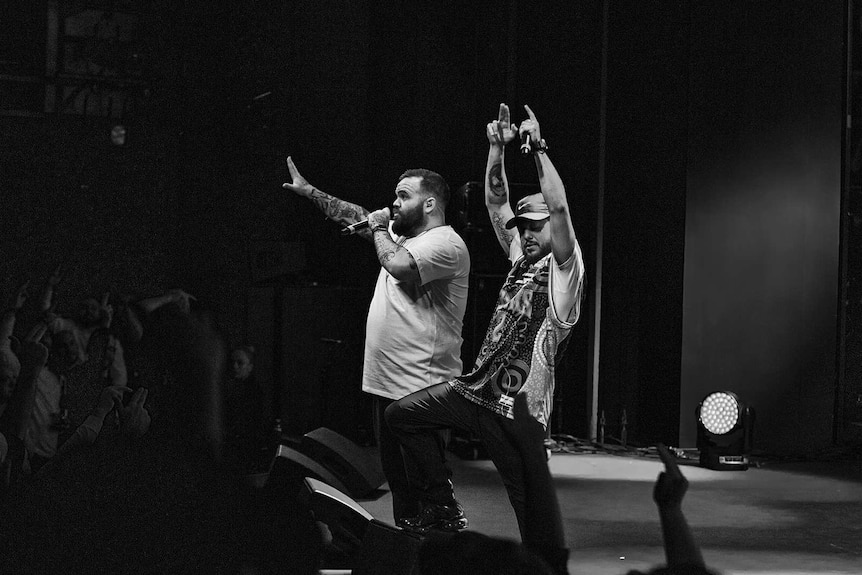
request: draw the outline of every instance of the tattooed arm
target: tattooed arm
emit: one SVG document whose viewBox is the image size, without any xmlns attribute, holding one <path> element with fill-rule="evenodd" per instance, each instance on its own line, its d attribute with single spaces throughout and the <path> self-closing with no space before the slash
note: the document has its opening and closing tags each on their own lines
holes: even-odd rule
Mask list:
<svg viewBox="0 0 862 575">
<path fill-rule="evenodd" d="M 288 156 L 287 165 L 292 179 L 292 183 L 284 183 L 282 187 L 290 190 L 301 196 L 309 198 L 322 213 L 328 218 L 346 226 L 365 220 L 369 213 L 367 209 L 355 204 L 341 200 L 314 187 L 301 176 L 294 164 L 292 158 Z M 371 232 L 367 229 L 356 233 L 366 239 L 371 239 Z"/>
<path fill-rule="evenodd" d="M 373 236 L 373 240 L 378 259 L 383 267 L 394 277 L 402 282 L 420 283 L 421 279 L 416 261 L 408 250 L 394 241 L 389 231 L 390 212 L 389 207 L 370 213 L 368 217 L 370 225 L 368 229 Z"/>
<path fill-rule="evenodd" d="M 515 232 L 505 228 L 505 223 L 515 215 L 509 203 L 508 183 L 504 167 L 504 146 L 514 139 L 518 129 L 510 123 L 510 116 L 508 106 L 504 104 L 500 104 L 498 119 L 488 123 L 486 133 L 490 144 L 485 176 L 485 202 L 496 237 L 508 257 L 510 244 L 516 236 Z"/>
</svg>

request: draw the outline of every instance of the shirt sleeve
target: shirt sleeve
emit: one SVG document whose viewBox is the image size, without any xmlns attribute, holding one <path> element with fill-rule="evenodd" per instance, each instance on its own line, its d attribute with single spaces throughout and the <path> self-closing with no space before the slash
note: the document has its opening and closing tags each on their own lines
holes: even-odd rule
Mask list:
<svg viewBox="0 0 862 575">
<path fill-rule="evenodd" d="M 455 277 L 464 273 L 465 258 L 469 257 L 465 246 L 454 231 L 450 234 L 442 235 L 433 235 L 419 238 L 408 246 L 405 246 L 412 256 L 418 267 L 422 286 L 434 280 Z"/>
<path fill-rule="evenodd" d="M 523 255 L 523 250 L 521 244 L 520 237 L 517 235 L 515 235 L 512 240 L 509 247 L 509 260 L 511 265 L 514 265 L 517 260 Z"/>
<path fill-rule="evenodd" d="M 576 242 L 574 250 L 570 258 L 562 264 L 558 264 L 552 255 L 550 256 L 551 262 L 550 293 L 555 319 L 562 323 L 573 325 L 578 322 L 583 291 L 584 275 L 584 264 L 580 247 Z"/>
</svg>

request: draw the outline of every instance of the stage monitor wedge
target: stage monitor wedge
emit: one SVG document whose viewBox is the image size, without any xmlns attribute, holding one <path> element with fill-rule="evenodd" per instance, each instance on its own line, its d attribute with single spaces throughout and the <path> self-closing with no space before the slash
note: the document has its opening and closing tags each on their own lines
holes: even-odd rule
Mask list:
<svg viewBox="0 0 862 575">
<path fill-rule="evenodd" d="M 286 445 L 279 445 L 270 469 L 267 485 L 271 487 L 277 485 L 285 484 L 292 494 L 297 492 L 304 478 L 312 477 L 346 493 L 347 488 L 336 475 L 323 465 L 310 457 Z"/>
<path fill-rule="evenodd" d="M 376 451 L 362 447 L 328 428 L 321 427 L 305 434 L 300 441 L 299 450 L 312 459 L 325 467 L 336 476 L 341 484 L 346 487 L 345 492 L 352 497 L 359 498 L 367 496 L 386 482 Z"/>
</svg>

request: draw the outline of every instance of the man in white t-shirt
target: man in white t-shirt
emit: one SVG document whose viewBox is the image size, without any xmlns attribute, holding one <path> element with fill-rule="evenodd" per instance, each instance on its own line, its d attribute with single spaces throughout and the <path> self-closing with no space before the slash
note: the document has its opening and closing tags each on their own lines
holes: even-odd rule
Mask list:
<svg viewBox="0 0 862 575">
<path fill-rule="evenodd" d="M 446 223 L 445 210 L 450 198 L 448 185 L 438 173 L 422 169 L 408 170 L 399 178 L 392 207 L 370 212 L 364 208 L 329 195 L 310 185 L 299 173 L 289 157 L 287 162 L 292 181 L 282 186 L 311 200 L 328 218 L 346 225 L 367 221 L 368 225 L 357 233 L 373 242 L 381 268 L 367 318 L 362 390 L 374 396 L 374 426 L 383 470 L 393 497 L 393 513 L 396 521 L 415 516 L 421 509 L 418 495 L 410 492 L 400 447 L 383 420 L 382 414 L 389 404 L 413 392 L 461 374 L 461 334 L 468 293 L 470 258 L 464 240 Z M 434 439 L 443 447 L 443 435 L 437 432 Z"/>
</svg>

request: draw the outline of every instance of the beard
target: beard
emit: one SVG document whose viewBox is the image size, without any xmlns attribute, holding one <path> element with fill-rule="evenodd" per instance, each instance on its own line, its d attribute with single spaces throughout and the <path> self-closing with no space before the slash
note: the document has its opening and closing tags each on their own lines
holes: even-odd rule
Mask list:
<svg viewBox="0 0 862 575">
<path fill-rule="evenodd" d="M 522 244 L 522 253 L 524 254 L 525 260 L 528 264 L 532 264 L 536 262 L 549 252 L 543 251 L 541 245 L 534 242 L 526 244 Z"/>
<path fill-rule="evenodd" d="M 398 217 L 393 221 L 392 229 L 396 235 L 409 237 L 412 236 L 415 229 L 423 223 L 423 212 L 419 209 L 409 211 L 399 210 L 397 213 Z"/>
</svg>

